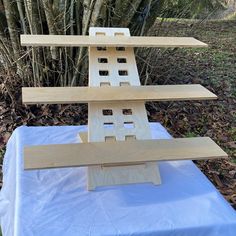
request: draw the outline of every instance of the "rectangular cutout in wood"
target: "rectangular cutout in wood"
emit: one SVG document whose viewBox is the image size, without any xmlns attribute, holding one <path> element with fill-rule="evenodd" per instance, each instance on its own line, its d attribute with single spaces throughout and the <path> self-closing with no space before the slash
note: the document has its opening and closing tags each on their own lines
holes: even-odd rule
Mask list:
<svg viewBox="0 0 236 236">
<path fill-rule="evenodd" d="M 97 51 L 106 51 L 107 49 L 107 48 L 103 46 L 104 47 L 97 47 Z"/>
<path fill-rule="evenodd" d="M 134 122 L 124 122 L 123 126 L 124 124 L 124 128 L 129 129 L 134 129 L 135 127 Z"/>
<path fill-rule="evenodd" d="M 130 86 L 130 83 L 128 82 L 120 82 L 120 86 Z"/>
<path fill-rule="evenodd" d="M 116 47 L 116 50 L 119 51 L 125 51 L 125 47 Z"/>
<path fill-rule="evenodd" d="M 125 115 L 132 115 L 132 109 L 122 109 L 122 114 Z"/>
<path fill-rule="evenodd" d="M 101 63 L 108 63 L 108 58 L 98 58 L 98 62 Z"/>
<path fill-rule="evenodd" d="M 126 70 L 118 70 L 119 77 L 120 76 L 128 76 L 128 71 Z"/>
<path fill-rule="evenodd" d="M 103 109 L 102 112 L 104 116 L 112 116 L 113 114 L 113 113 L 112 109 Z"/>
<path fill-rule="evenodd" d="M 111 85 L 110 82 L 100 82 L 100 87 L 107 87 Z"/>
<path fill-rule="evenodd" d="M 125 138 L 126 141 L 136 140 L 136 136 L 134 135 L 126 135 Z"/>
<path fill-rule="evenodd" d="M 105 32 L 96 32 L 96 36 L 105 36 L 106 35 Z"/>
<path fill-rule="evenodd" d="M 117 62 L 120 63 L 127 63 L 127 59 L 125 58 L 117 58 Z"/>
<path fill-rule="evenodd" d="M 112 122 L 105 122 L 104 125 L 104 129 L 114 129 L 114 123 Z"/>
<path fill-rule="evenodd" d="M 107 70 L 99 70 L 99 75 L 102 76 L 108 76 L 109 75 L 109 71 Z"/>
<path fill-rule="evenodd" d="M 115 142 L 116 141 L 116 137 L 114 136 L 105 136 L 105 142 Z"/>
<path fill-rule="evenodd" d="M 124 33 L 120 32 L 117 32 L 113 34 L 116 36 L 124 36 Z"/>
</svg>

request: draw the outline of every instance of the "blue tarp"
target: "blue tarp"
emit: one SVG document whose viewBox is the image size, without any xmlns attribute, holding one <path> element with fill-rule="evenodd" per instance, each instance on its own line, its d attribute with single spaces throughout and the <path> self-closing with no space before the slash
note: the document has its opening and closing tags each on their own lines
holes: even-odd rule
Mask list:
<svg viewBox="0 0 236 236">
<path fill-rule="evenodd" d="M 79 131 L 84 131 L 88 128 L 84 126 L 32 127 L 22 126 L 14 131 L 8 143 L 3 167 L 4 183 L 0 195 L 0 215 L 2 231 L 4 236 L 116 236 L 229 236 L 236 236 L 236 213 L 215 188 L 194 164 L 192 161 L 159 162 L 162 181 L 161 186 L 155 186 L 151 184 L 140 184 L 104 187 L 99 187 L 94 191 L 88 192 L 86 188 L 86 167 L 27 171 L 23 170 L 23 146 L 28 145 L 71 143 L 78 142 L 77 135 Z M 153 138 L 157 139 L 172 138 L 158 122 L 150 124 Z"/>
</svg>

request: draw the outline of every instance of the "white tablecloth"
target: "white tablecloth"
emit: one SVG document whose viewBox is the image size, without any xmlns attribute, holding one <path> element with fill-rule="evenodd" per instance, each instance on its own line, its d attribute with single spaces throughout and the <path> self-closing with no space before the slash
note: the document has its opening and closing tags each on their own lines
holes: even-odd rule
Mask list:
<svg viewBox="0 0 236 236">
<path fill-rule="evenodd" d="M 4 182 L 0 197 L 0 207 L 1 225 L 4 236 L 96 236 L 186 236 L 236 236 L 236 213 L 215 188 L 194 164 L 190 161 L 160 162 L 162 185 L 156 186 L 149 184 L 141 184 L 105 187 L 101 187 L 91 192 L 86 191 L 86 167 L 27 171 L 23 171 L 23 146 L 28 145 L 63 143 L 72 143 L 77 142 L 77 132 L 86 130 L 86 126 L 34 127 L 22 126 L 14 131 L 8 143 L 3 167 L 4 175 Z M 171 138 L 164 128 L 158 123 L 151 124 L 153 138 Z"/>
</svg>

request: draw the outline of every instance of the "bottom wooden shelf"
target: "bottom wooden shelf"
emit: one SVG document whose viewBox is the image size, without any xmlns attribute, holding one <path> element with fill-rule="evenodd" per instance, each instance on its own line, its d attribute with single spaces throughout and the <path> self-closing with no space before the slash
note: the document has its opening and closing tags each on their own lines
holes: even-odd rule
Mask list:
<svg viewBox="0 0 236 236">
<path fill-rule="evenodd" d="M 136 140 L 128 141 L 104 142 L 69 144 L 61 144 L 51 145 L 33 146 L 25 147 L 24 152 L 24 169 L 37 169 L 54 168 L 69 167 L 86 166 L 110 164 L 132 163 L 136 164 L 144 162 L 161 161 L 166 160 L 170 161 L 181 160 L 199 160 L 203 159 L 226 158 L 227 155 L 214 141 L 207 137 L 198 137 L 194 138 L 181 138 L 173 139 L 151 140 Z"/>
</svg>

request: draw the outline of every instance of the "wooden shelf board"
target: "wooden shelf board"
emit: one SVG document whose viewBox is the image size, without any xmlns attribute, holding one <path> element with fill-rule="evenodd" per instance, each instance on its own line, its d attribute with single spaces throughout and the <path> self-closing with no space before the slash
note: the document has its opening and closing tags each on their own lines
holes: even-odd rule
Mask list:
<svg viewBox="0 0 236 236">
<path fill-rule="evenodd" d="M 42 46 L 75 47 L 81 46 L 90 47 L 97 47 L 101 46 L 112 47 L 117 47 L 121 46 L 128 47 L 197 47 L 207 47 L 208 45 L 192 37 L 151 37 L 129 36 L 116 36 L 118 37 L 110 36 L 84 36 L 78 35 L 74 36 L 70 35 L 21 35 L 21 46 Z"/>
<path fill-rule="evenodd" d="M 202 86 L 197 84 L 192 85 L 169 85 L 147 86 L 138 86 L 104 87 L 51 87 L 29 88 L 28 87 L 22 88 L 23 103 L 28 104 L 35 104 L 39 103 L 44 104 L 55 104 L 78 103 L 98 102 L 129 101 L 168 101 L 189 100 L 216 99 L 217 96 Z"/>
<path fill-rule="evenodd" d="M 186 160 L 199 160 L 203 159 L 226 158 L 227 155 L 214 141 L 207 137 L 198 137 L 194 138 L 185 138 L 154 140 L 114 141 L 116 142 L 97 142 L 89 143 L 67 144 L 49 145 L 39 146 L 33 146 L 25 147 L 24 152 L 24 169 L 37 169 L 67 167 L 88 166 L 108 164 L 131 163 L 137 164 L 143 162 L 158 161 L 169 160 L 167 161 Z"/>
</svg>

